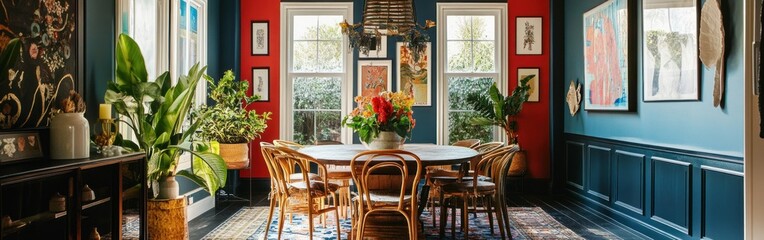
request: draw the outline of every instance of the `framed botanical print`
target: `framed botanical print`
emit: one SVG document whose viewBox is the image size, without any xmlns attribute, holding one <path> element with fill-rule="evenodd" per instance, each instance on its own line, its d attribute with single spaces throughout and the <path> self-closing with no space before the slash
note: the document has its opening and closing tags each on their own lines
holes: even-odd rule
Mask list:
<svg viewBox="0 0 764 240">
<path fill-rule="evenodd" d="M 543 54 L 542 36 L 543 32 L 542 17 L 516 17 L 516 55 L 539 55 Z"/>
<path fill-rule="evenodd" d="M 644 0 L 642 4 L 642 51 L 643 101 L 668 101 L 699 100 L 699 94 L 698 28 L 698 21 L 697 0 Z"/>
<path fill-rule="evenodd" d="M 269 55 L 269 21 L 251 21 L 251 56 L 264 56 Z"/>
<path fill-rule="evenodd" d="M 635 0 L 610 0 L 584 13 L 583 19 L 584 83 L 584 110 L 631 111 L 637 106 L 633 98 L 636 93 L 636 59 L 635 55 L 636 51 L 635 30 L 633 19 L 635 15 L 632 10 Z"/>
<path fill-rule="evenodd" d="M 358 61 L 358 77 L 357 81 L 358 87 L 358 96 L 378 96 L 380 92 L 392 90 L 392 60 L 371 60 L 369 61 Z"/>
<path fill-rule="evenodd" d="M 517 72 L 518 86 L 521 80 L 527 76 L 534 75 L 534 77 L 529 80 L 528 84 L 530 88 L 528 93 L 529 97 L 527 102 L 538 102 L 540 101 L 539 97 L 540 85 L 539 86 L 540 80 L 539 82 L 540 77 L 539 72 L 540 74 L 540 68 L 518 68 Z"/>
<path fill-rule="evenodd" d="M 252 92 L 252 96 L 259 95 L 260 97 L 259 101 L 269 102 L 269 81 L 270 83 L 269 67 L 252 67 L 252 82 L 251 86 Z"/>
<path fill-rule="evenodd" d="M 414 98 L 414 106 L 431 106 L 431 80 L 432 82 L 431 68 L 432 64 L 431 59 L 431 43 L 427 43 L 425 53 L 420 58 L 418 62 L 414 62 L 413 57 L 409 48 L 404 46 L 402 42 L 398 42 L 396 46 L 397 58 L 397 90 L 406 92 Z"/>
<path fill-rule="evenodd" d="M 49 126 L 49 118 L 52 107 L 56 106 L 74 90 L 83 95 L 84 60 L 84 0 L 26 1 L 14 1 L 2 0 L 2 6 L 4 11 L 0 11 L 0 50 L 5 50 L 12 39 L 17 39 L 21 49 L 17 50 L 18 61 L 9 65 L 7 71 L 3 73 L 3 83 L 0 89 L 0 129 L 20 129 L 43 128 Z"/>
<path fill-rule="evenodd" d="M 371 58 L 387 58 L 388 46 L 388 40 L 387 36 L 382 36 L 376 41 L 379 41 L 379 45 L 375 44 L 372 45 L 369 50 L 367 54 L 363 54 L 363 53 L 359 51 L 359 58 L 364 58 L 362 59 Z"/>
<path fill-rule="evenodd" d="M 36 132 L 0 132 L 0 164 L 5 164 L 16 161 L 35 158 L 39 158 L 43 156 L 43 154 L 39 134 Z"/>
</svg>

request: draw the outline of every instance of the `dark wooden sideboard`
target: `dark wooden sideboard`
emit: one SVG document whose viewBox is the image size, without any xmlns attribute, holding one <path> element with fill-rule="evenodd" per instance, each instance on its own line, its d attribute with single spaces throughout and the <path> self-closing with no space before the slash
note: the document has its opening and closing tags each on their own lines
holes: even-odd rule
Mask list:
<svg viewBox="0 0 764 240">
<path fill-rule="evenodd" d="M 95 228 L 102 239 L 146 239 L 146 208 L 147 190 L 145 184 L 145 153 L 132 153 L 113 157 L 93 156 L 89 159 L 71 160 L 54 160 L 44 159 L 0 166 L 0 223 L 5 218 L 5 226 L 0 229 L 0 240 L 28 239 L 91 239 Z M 57 194 L 63 196 L 66 206 L 63 211 L 51 211 L 51 201 Z M 86 184 L 91 189 L 96 197 L 92 200 L 83 198 L 83 189 Z M 9 226 L 6 217 L 10 217 L 12 222 Z"/>
</svg>

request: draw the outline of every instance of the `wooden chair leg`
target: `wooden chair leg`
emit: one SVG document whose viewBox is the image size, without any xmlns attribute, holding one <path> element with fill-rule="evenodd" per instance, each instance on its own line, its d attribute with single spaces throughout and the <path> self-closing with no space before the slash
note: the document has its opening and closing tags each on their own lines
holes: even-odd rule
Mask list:
<svg viewBox="0 0 764 240">
<path fill-rule="evenodd" d="M 276 198 L 275 196 L 271 196 L 270 202 L 269 213 L 268 218 L 266 223 L 265 236 L 264 238 L 267 239 L 269 231 L 270 225 L 272 223 L 272 219 L 276 203 Z"/>
<path fill-rule="evenodd" d="M 484 201 L 483 202 L 484 207 L 486 211 L 489 220 L 489 224 L 491 233 L 492 236 L 494 234 L 493 217 L 492 217 L 494 212 L 493 210 L 497 208 L 492 208 L 492 202 L 490 197 L 488 196 L 483 196 Z"/>
<path fill-rule="evenodd" d="M 444 194 L 441 192 L 439 196 L 440 208 L 440 226 L 439 237 L 442 239 L 444 237 L 447 218 L 447 211 L 446 207 L 447 205 L 445 201 Z"/>
<path fill-rule="evenodd" d="M 464 235 L 465 239 L 468 238 L 469 234 L 469 201 L 468 196 L 465 195 L 463 198 L 463 211 L 462 209 L 463 215 L 463 221 L 462 225 L 464 230 Z"/>
<path fill-rule="evenodd" d="M 284 223 L 284 217 L 288 202 L 289 201 L 285 198 L 281 198 L 280 200 L 279 207 L 280 207 L 279 212 L 278 235 L 278 239 L 281 239 L 282 231 Z"/>
<path fill-rule="evenodd" d="M 458 201 L 457 197 L 451 197 L 452 201 L 451 208 L 452 213 L 451 224 L 451 228 L 452 238 L 456 239 L 455 238 L 455 236 L 456 220 L 455 222 L 456 216 L 456 206 L 458 206 Z"/>
<path fill-rule="evenodd" d="M 308 222 L 309 226 L 308 230 L 309 234 L 309 239 L 313 239 L 314 222 L 313 221 L 313 214 L 311 210 L 309 210 L 308 213 Z"/>
<path fill-rule="evenodd" d="M 490 196 L 492 204 L 494 204 L 494 209 L 495 209 L 494 213 L 496 214 L 498 224 L 500 233 L 502 239 L 505 239 L 505 234 L 504 221 L 509 221 L 508 220 L 504 220 L 503 213 L 501 209 L 500 203 L 497 198 L 496 200 L 494 196 Z M 508 228 L 507 227 L 506 231 L 509 236 L 510 239 L 512 239 L 511 232 L 512 231 Z"/>
<path fill-rule="evenodd" d="M 337 240 L 341 240 L 341 234 L 342 234 L 339 221 L 339 213 L 338 208 L 336 204 L 337 202 L 335 201 L 335 222 L 337 229 Z"/>
</svg>

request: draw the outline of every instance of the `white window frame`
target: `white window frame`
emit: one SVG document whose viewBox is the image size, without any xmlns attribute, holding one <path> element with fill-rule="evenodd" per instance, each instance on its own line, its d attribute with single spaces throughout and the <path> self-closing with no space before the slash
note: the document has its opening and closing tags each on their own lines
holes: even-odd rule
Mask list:
<svg viewBox="0 0 764 240">
<path fill-rule="evenodd" d="M 300 76 L 313 77 L 343 77 L 343 82 L 341 88 L 341 115 L 343 116 L 349 113 L 349 110 L 353 103 L 352 88 L 354 83 L 353 74 L 353 70 L 354 64 L 352 51 L 345 51 L 343 55 L 343 61 L 345 64 L 343 72 L 335 73 L 295 73 L 291 72 L 292 40 L 292 26 L 290 22 L 293 16 L 298 15 L 323 15 L 328 14 L 343 15 L 348 22 L 353 22 L 353 3 L 322 2 L 298 3 L 289 2 L 285 3 L 281 3 L 280 32 L 281 45 L 280 50 L 281 64 L 280 71 L 280 122 L 279 139 L 293 140 L 294 129 L 292 125 L 294 120 L 293 114 L 292 87 L 293 89 L 291 78 Z M 343 126 L 341 129 L 341 141 L 345 143 L 352 143 L 352 132 Z M 348 49 L 347 37 L 342 35 L 342 49 Z"/>
<path fill-rule="evenodd" d="M 437 37 L 440 40 L 437 45 L 437 79 L 441 80 L 437 86 L 438 99 L 437 116 L 437 143 L 442 145 L 448 143 L 448 78 L 453 76 L 476 77 L 490 77 L 494 78 L 498 88 L 504 94 L 506 94 L 508 85 L 508 24 L 507 3 L 437 3 Z M 495 16 L 497 21 L 495 25 L 495 43 L 496 48 L 495 57 L 495 73 L 449 73 L 446 68 L 447 64 L 446 45 L 447 47 L 447 24 L 446 17 L 450 15 L 488 15 Z M 506 137 L 499 131 L 498 127 L 494 127 L 493 139 L 497 141 L 504 141 Z"/>
<path fill-rule="evenodd" d="M 199 38 L 196 51 L 199 53 L 198 57 L 200 67 L 207 66 L 207 47 L 208 37 L 207 33 L 208 29 L 208 9 L 207 0 L 185 0 L 188 5 L 194 5 L 198 7 L 198 16 L 197 20 L 198 28 L 197 34 Z M 175 84 L 179 76 L 187 73 L 186 70 L 181 71 L 179 68 L 181 59 L 177 59 L 179 30 L 178 21 L 180 4 L 180 0 L 172 0 L 172 11 L 170 11 L 172 15 L 170 22 L 170 29 L 171 33 L 170 44 L 172 50 L 170 53 L 170 74 L 172 83 Z M 197 89 L 195 93 L 194 102 L 194 106 L 198 106 L 207 103 L 207 82 L 202 78 L 197 85 Z M 196 63 L 191 63 L 190 66 Z M 189 44 L 186 45 L 188 48 Z"/>
</svg>

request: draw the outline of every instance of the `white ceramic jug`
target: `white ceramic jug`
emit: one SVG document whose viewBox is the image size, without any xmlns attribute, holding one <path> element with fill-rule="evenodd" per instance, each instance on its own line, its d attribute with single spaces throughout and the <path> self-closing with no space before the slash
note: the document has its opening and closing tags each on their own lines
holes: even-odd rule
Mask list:
<svg viewBox="0 0 764 240">
<path fill-rule="evenodd" d="M 50 141 L 51 159 L 76 159 L 89 158 L 90 148 L 89 139 L 90 133 L 88 121 L 84 117 L 84 113 L 59 113 L 52 117 L 50 127 Z"/>
</svg>

